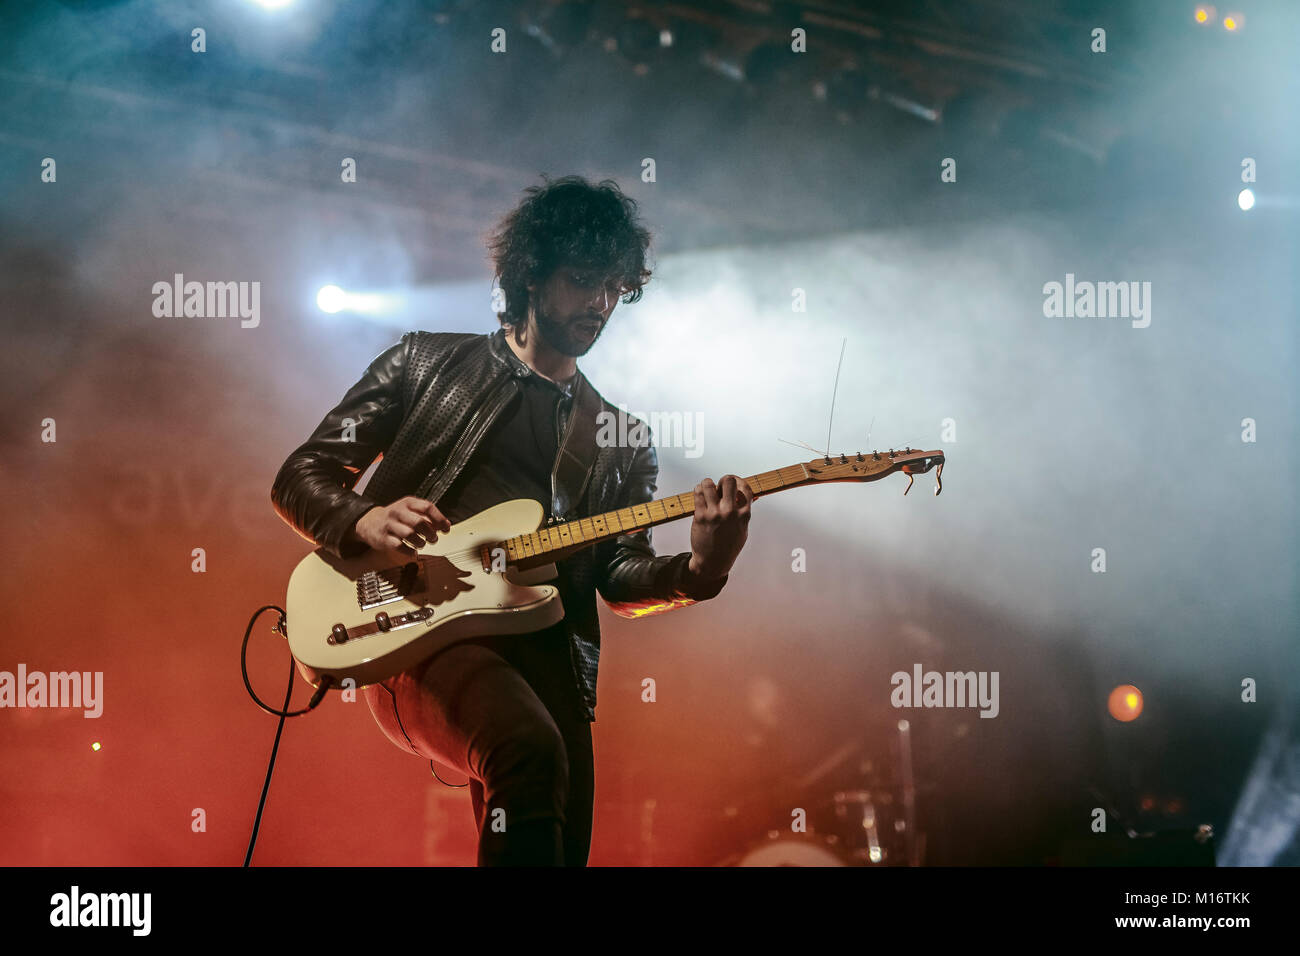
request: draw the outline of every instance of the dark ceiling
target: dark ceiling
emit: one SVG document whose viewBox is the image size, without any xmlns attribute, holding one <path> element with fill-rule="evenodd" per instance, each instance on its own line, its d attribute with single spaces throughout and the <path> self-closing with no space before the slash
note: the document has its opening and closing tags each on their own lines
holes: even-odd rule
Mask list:
<svg viewBox="0 0 1300 956">
<path fill-rule="evenodd" d="M 465 2 L 398 3 L 301 0 L 275 12 L 244 2 L 218 5 L 147 0 L 69 0 L 7 6 L 0 42 L 0 141 L 8 179 L 17 183 L 0 212 L 31 235 L 59 236 L 133 204 L 146 212 L 149 229 L 200 229 L 209 241 L 271 249 L 294 241 L 290 228 L 363 241 L 381 237 L 409 257 L 411 279 L 478 277 L 484 270 L 482 234 L 540 173 L 612 176 L 640 199 L 655 195 L 650 214 L 660 252 L 987 216 L 991 211 L 1093 202 L 1117 161 L 1149 171 L 1152 190 L 1168 180 L 1151 155 L 1170 150 L 1212 161 L 1161 133 L 1161 117 L 1217 104 L 1254 40 L 1196 28 L 1187 2 L 1075 2 L 1068 0 L 888 0 L 884 2 Z M 41 194 L 35 171 L 44 155 L 60 156 L 60 202 Z M 965 190 L 944 193 L 937 174 L 943 157 L 958 156 Z M 1210 73 L 1191 68 L 1204 48 L 1238 44 Z M 344 156 L 357 160 L 358 183 L 342 189 L 338 170 Z M 1091 52 L 1093 29 L 1107 30 L 1107 53 Z M 192 28 L 206 30 L 206 53 L 191 52 Z M 806 30 L 806 54 L 790 51 L 793 29 Z M 656 163 L 656 183 L 638 182 L 647 156 Z M 492 30 L 505 30 L 506 53 L 491 52 Z"/>
</svg>

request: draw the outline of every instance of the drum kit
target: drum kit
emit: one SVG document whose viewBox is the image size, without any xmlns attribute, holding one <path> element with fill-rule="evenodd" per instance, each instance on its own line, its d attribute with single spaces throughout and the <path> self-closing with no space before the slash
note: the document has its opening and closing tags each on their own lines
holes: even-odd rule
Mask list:
<svg viewBox="0 0 1300 956">
<path fill-rule="evenodd" d="M 797 823 L 787 823 L 748 845 L 744 850 L 719 862 L 726 866 L 920 866 L 925 860 L 925 835 L 917 831 L 916 786 L 912 769 L 911 727 L 907 720 L 899 720 L 890 760 L 882 760 L 870 755 L 866 746 L 856 741 L 846 744 L 797 781 L 795 787 L 800 794 L 817 793 L 808 814 L 796 814 Z M 840 790 L 833 785 L 847 778 L 858 785 Z"/>
</svg>

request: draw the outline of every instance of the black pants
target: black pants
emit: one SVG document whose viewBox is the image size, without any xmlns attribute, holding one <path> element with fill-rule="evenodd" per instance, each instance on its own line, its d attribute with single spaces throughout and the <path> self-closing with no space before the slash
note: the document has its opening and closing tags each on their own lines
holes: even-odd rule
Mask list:
<svg viewBox="0 0 1300 956">
<path fill-rule="evenodd" d="M 478 833 L 478 865 L 586 865 L 590 846 L 594 789 L 594 772 L 591 727 L 582 711 L 570 664 L 567 636 L 557 627 L 533 634 L 481 638 L 452 645 L 425 663 L 362 691 L 378 724 L 395 746 L 453 768 L 471 778 L 469 787 Z"/>
</svg>

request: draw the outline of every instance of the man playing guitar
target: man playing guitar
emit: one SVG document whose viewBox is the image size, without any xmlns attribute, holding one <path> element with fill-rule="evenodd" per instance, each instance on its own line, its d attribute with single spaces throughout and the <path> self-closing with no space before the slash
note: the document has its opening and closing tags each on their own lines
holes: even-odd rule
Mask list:
<svg viewBox="0 0 1300 956">
<path fill-rule="evenodd" d="M 295 530 L 335 557 L 351 558 L 369 549 L 413 552 L 467 518 L 509 499 L 535 499 L 552 520 L 567 520 L 652 500 L 659 465 L 647 432 L 633 427 L 618 434 L 640 435 L 633 448 L 592 448 L 593 408 L 624 415 L 592 389 L 575 362 L 592 348 L 619 301 L 636 302 L 650 273 L 645 264 L 650 237 L 636 217 L 636 204 L 612 182 L 566 177 L 530 189 L 492 237 L 491 248 L 505 304 L 500 329 L 488 335 L 413 332 L 384 352 L 280 469 L 271 494 L 276 510 Z M 402 673 L 362 689 L 376 722 L 395 746 L 466 774 L 478 830 L 478 865 L 586 865 L 590 846 L 594 781 L 592 739 L 599 632 L 594 601 L 597 593 L 622 617 L 641 617 L 716 597 L 745 542 L 754 494 L 746 480 L 730 474 L 696 485 L 690 552 L 657 557 L 645 529 L 555 562 L 565 618 L 539 632 L 466 638 Z M 384 456 L 363 494 L 351 490 L 362 472 Z"/>
</svg>

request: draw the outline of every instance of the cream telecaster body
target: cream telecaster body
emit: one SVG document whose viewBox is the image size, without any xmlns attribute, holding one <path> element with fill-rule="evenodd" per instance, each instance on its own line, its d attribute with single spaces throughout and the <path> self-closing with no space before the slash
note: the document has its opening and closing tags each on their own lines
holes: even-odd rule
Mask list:
<svg viewBox="0 0 1300 956">
<path fill-rule="evenodd" d="M 520 499 L 501 503 L 453 526 L 413 556 L 396 551 L 369 551 L 357 558 L 342 560 L 320 549 L 307 556 L 291 575 L 286 606 L 290 648 L 302 675 L 314 685 L 329 675 L 336 687 L 348 676 L 360 686 L 374 683 L 417 664 L 456 640 L 492 634 L 533 633 L 562 619 L 564 611 L 555 585 L 527 583 L 555 577 L 553 562 L 527 570 L 494 571 L 481 562 L 482 547 L 536 531 L 543 522 L 544 510 L 538 501 Z"/>
</svg>

